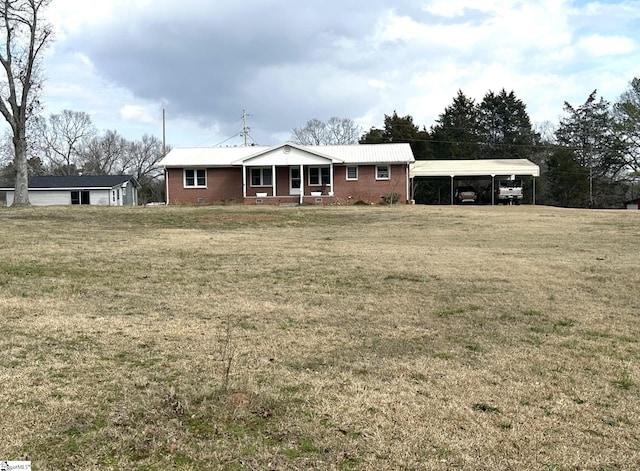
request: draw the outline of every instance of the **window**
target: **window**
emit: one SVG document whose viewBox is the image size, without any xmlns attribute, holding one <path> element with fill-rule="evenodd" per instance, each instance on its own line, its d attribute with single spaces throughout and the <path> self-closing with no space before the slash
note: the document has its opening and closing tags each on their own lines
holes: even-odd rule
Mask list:
<svg viewBox="0 0 640 471">
<path fill-rule="evenodd" d="M 330 167 L 309 167 L 309 185 L 311 186 L 330 185 Z"/>
<path fill-rule="evenodd" d="M 206 169 L 184 169 L 184 187 L 206 187 Z"/>
<path fill-rule="evenodd" d="M 90 190 L 83 190 L 81 191 L 71 191 L 71 204 L 74 205 L 90 205 Z"/>
<path fill-rule="evenodd" d="M 358 180 L 358 167 L 356 166 L 348 166 L 346 169 L 346 179 L 349 180 Z"/>
<path fill-rule="evenodd" d="M 251 168 L 251 186 L 272 186 L 272 168 L 268 167 L 262 168 Z"/>
<path fill-rule="evenodd" d="M 376 180 L 389 180 L 390 176 L 390 169 L 388 165 L 379 165 L 377 166 L 376 167 Z"/>
</svg>

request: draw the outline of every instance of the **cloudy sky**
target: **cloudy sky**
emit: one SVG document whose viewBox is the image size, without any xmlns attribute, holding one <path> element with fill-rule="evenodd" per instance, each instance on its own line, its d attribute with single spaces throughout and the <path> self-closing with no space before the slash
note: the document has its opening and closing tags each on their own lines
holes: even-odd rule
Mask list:
<svg viewBox="0 0 640 471">
<path fill-rule="evenodd" d="M 250 142 L 269 146 L 289 139 L 293 128 L 303 126 L 309 119 L 352 118 L 363 130 L 382 125 L 385 114 L 412 115 L 416 124 L 429 128 L 453 99 L 459 89 L 479 102 L 487 91 L 513 90 L 526 104 L 533 123 L 559 122 L 564 101 L 580 105 L 595 88 L 605 99 L 615 102 L 633 78 L 640 75 L 640 0 L 321 0 L 100 0 L 54 0 L 48 14 L 55 29 L 55 39 L 46 55 L 45 113 L 57 113 L 64 109 L 89 112 L 99 130 L 114 129 L 131 140 L 148 133 L 162 138 L 162 109 L 166 113 L 166 143 L 175 146 L 239 145 L 243 109 L 249 114 Z"/>
</svg>

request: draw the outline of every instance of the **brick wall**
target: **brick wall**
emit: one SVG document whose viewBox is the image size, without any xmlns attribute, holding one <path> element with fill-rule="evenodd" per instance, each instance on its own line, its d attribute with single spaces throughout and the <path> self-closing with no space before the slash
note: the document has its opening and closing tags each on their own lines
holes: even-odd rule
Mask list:
<svg viewBox="0 0 640 471">
<path fill-rule="evenodd" d="M 398 193 L 400 196 L 399 202 L 404 203 L 408 200 L 406 184 L 406 165 L 394 165 L 390 166 L 390 180 L 376 180 L 376 165 L 360 165 L 358 168 L 358 180 L 352 181 L 346 179 L 346 166 L 334 166 L 334 189 L 335 195 L 339 200 L 350 203 L 361 201 L 375 203 L 382 201 L 381 196 L 392 193 Z"/>
<path fill-rule="evenodd" d="M 242 193 L 242 172 L 241 168 L 211 168 L 207 169 L 207 188 L 184 188 L 184 180 L 183 169 L 171 168 L 167 170 L 168 194 L 168 204 L 194 204 L 226 202 L 242 202 L 243 198 Z"/>
<path fill-rule="evenodd" d="M 390 165 L 390 180 L 376 180 L 376 165 L 359 165 L 358 170 L 358 179 L 353 181 L 346 181 L 346 166 L 334 166 L 334 198 L 324 200 L 328 203 L 334 202 L 353 203 L 360 201 L 375 203 L 382 201 L 382 196 L 392 193 L 398 193 L 400 197 L 399 202 L 404 204 L 408 199 L 406 184 L 407 172 L 407 165 Z M 213 168 L 207 169 L 207 188 L 184 188 L 183 169 L 167 169 L 168 193 L 168 204 L 189 204 L 229 202 L 243 202 L 242 187 L 242 168 Z M 276 188 L 279 196 L 289 195 L 289 167 L 277 167 L 276 172 Z M 247 196 L 255 196 L 257 192 L 265 192 L 272 197 L 272 187 L 251 187 L 248 175 L 247 178 Z M 308 173 L 305 167 L 305 195 L 309 195 L 310 191 L 320 191 L 318 186 L 308 187 Z M 327 186 L 325 194 L 331 189 Z"/>
</svg>

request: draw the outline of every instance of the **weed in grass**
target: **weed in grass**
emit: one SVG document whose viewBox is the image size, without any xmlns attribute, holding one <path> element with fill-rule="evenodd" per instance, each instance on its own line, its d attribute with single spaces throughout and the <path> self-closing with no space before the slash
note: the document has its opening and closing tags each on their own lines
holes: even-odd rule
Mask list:
<svg viewBox="0 0 640 471">
<path fill-rule="evenodd" d="M 443 459 L 445 460 L 451 457 L 452 453 L 449 449 L 445 448 L 439 448 L 437 451 L 437 457 L 442 460 Z"/>
<path fill-rule="evenodd" d="M 436 313 L 436 316 L 440 318 L 446 318 L 461 314 L 468 312 L 468 308 L 464 307 L 460 307 L 458 308 L 452 308 L 443 310 Z"/>
<path fill-rule="evenodd" d="M 523 311 L 523 314 L 528 317 L 539 317 L 543 316 L 542 312 L 538 310 L 532 309 L 528 309 Z"/>
<path fill-rule="evenodd" d="M 500 320 L 507 322 L 512 322 L 517 320 L 517 316 L 515 314 L 511 313 L 504 313 L 500 315 Z"/>
<path fill-rule="evenodd" d="M 573 327 L 574 325 L 575 324 L 573 320 L 569 319 L 561 319 L 554 324 L 555 327 Z"/>
<path fill-rule="evenodd" d="M 628 390 L 632 388 L 635 384 L 631 378 L 629 374 L 628 370 L 625 369 L 616 379 L 612 381 L 612 384 L 619 388 L 623 390 Z"/>
<path fill-rule="evenodd" d="M 531 345 L 536 346 L 540 346 L 544 344 L 545 342 L 543 336 L 535 334 L 530 334 L 532 335 L 527 335 L 524 339 L 525 342 Z"/>
<path fill-rule="evenodd" d="M 417 274 L 407 273 L 393 273 L 385 276 L 384 281 L 402 281 L 419 282 L 423 282 L 424 280 L 422 276 Z"/>
<path fill-rule="evenodd" d="M 614 427 L 622 425 L 632 425 L 632 423 L 628 418 L 619 416 L 617 417 L 612 417 L 606 420 L 605 421 L 606 424 L 610 426 Z"/>
<path fill-rule="evenodd" d="M 351 457 L 346 457 L 340 461 L 339 468 L 341 470 L 348 470 L 355 469 L 359 467 L 361 463 L 361 460 L 357 458 Z"/>
<path fill-rule="evenodd" d="M 291 459 L 296 459 L 302 456 L 303 453 L 300 450 L 291 448 L 286 448 L 288 449 L 284 449 L 280 450 L 280 454 L 281 454 Z"/>
<path fill-rule="evenodd" d="M 451 360 L 455 358 L 455 355 L 449 352 L 436 352 L 432 355 L 434 359 L 435 358 L 443 360 Z"/>
<path fill-rule="evenodd" d="M 503 430 L 508 430 L 512 429 L 512 423 L 510 422 L 500 422 L 498 425 L 499 428 Z"/>
<path fill-rule="evenodd" d="M 308 438 L 304 438 L 300 440 L 299 445 L 300 450 L 304 453 L 314 453 L 319 452 L 317 448 L 314 444 L 312 439 Z"/>
<path fill-rule="evenodd" d="M 467 350 L 474 353 L 483 353 L 485 350 L 480 344 L 476 343 L 468 343 L 463 347 Z"/>
<path fill-rule="evenodd" d="M 227 314 L 225 325 L 225 330 L 224 337 L 222 340 L 220 355 L 220 359 L 222 366 L 221 387 L 223 391 L 228 391 L 232 367 L 234 363 L 236 352 L 236 346 L 234 342 L 233 332 L 231 322 L 231 314 Z"/>
<path fill-rule="evenodd" d="M 476 403 L 472 405 L 472 409 L 476 411 L 484 412 L 489 413 L 493 413 L 500 414 L 501 412 L 499 408 L 490 405 L 485 403 Z"/>
</svg>

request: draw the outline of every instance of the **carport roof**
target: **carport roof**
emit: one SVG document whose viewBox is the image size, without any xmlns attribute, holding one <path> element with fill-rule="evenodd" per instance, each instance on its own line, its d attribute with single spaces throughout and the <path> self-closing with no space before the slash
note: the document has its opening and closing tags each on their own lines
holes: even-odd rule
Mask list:
<svg viewBox="0 0 640 471">
<path fill-rule="evenodd" d="M 417 161 L 410 166 L 410 177 L 439 177 L 446 176 L 450 177 L 461 176 L 502 176 L 513 175 L 526 176 L 530 175 L 536 177 L 540 176 L 540 171 L 539 166 L 526 159 L 480 159 L 476 160 L 433 160 Z"/>
</svg>

